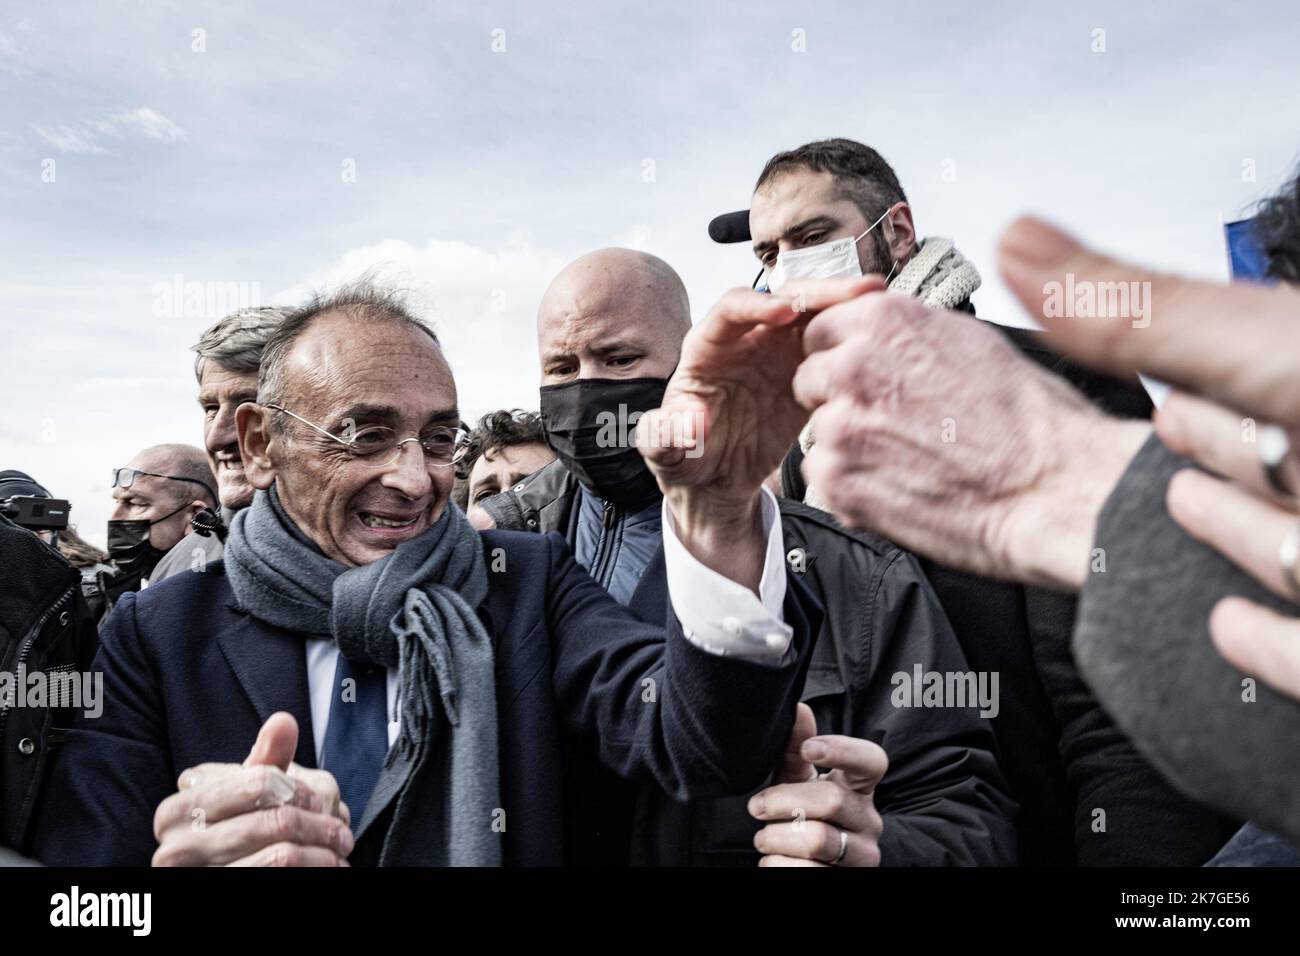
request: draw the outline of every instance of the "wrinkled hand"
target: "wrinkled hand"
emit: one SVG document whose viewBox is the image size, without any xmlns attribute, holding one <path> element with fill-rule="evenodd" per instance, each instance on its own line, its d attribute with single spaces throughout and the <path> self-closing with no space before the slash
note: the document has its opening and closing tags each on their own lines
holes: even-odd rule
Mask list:
<svg viewBox="0 0 1300 956">
<path fill-rule="evenodd" d="M 791 739 L 777 783 L 757 793 L 749 802 L 749 813 L 760 821 L 770 821 L 755 836 L 754 845 L 763 855 L 759 866 L 853 866 L 872 867 L 881 865 L 879 843 L 884 823 L 874 804 L 874 790 L 887 771 L 888 760 L 883 749 L 869 741 L 841 735 L 817 735 L 815 717 L 808 706 L 800 702 Z M 841 850 L 841 832 L 846 834 L 843 857 L 834 863 Z M 832 768 L 829 773 L 818 774 L 815 765 Z"/>
<path fill-rule="evenodd" d="M 353 846 L 349 808 L 340 800 L 337 784 L 328 772 L 303 768 L 291 762 L 299 739 L 296 721 L 287 713 L 276 713 L 266 721 L 244 765 L 206 763 L 182 772 L 178 782 L 179 791 L 161 802 L 155 814 L 154 831 L 160 846 L 152 858 L 155 866 L 231 865 L 236 866 L 344 866 Z"/>
<path fill-rule="evenodd" d="M 802 353 L 800 343 L 807 320 L 822 309 L 883 285 L 879 276 L 859 279 L 792 282 L 775 296 L 738 288 L 727 293 L 685 337 L 679 364 L 668 385 L 660 408 L 646 413 L 635 428 L 638 446 L 665 494 L 683 544 L 704 563 L 734 579 L 757 585 L 763 551 L 752 556 L 736 546 L 757 532 L 759 486 L 780 463 L 808 417 L 792 394 L 792 379 Z M 737 567 L 740 550 L 747 560 Z"/>
<path fill-rule="evenodd" d="M 933 311 L 911 297 L 880 292 L 829 308 L 812 320 L 803 339 L 808 356 L 795 375 L 795 396 L 811 411 L 815 443 L 803 464 L 809 485 L 847 525 L 872 529 L 905 547 L 973 572 L 1066 588 L 1079 588 L 1087 569 L 1095 517 L 1109 489 L 1150 428 L 1107 420 L 1067 383 L 1021 355 L 1000 331 L 965 314 Z"/>
<path fill-rule="evenodd" d="M 1219 550 L 1275 593 L 1295 603 L 1300 597 L 1282 573 L 1279 552 L 1285 536 L 1298 520 L 1295 499 L 1279 500 L 1265 484 L 1256 442 L 1263 424 L 1273 422 L 1289 434 L 1292 452 L 1282 467 L 1283 482 L 1292 490 L 1300 488 L 1300 347 L 1296 334 L 1300 318 L 1300 293 L 1290 287 L 1243 283 L 1226 286 L 1152 273 L 1087 250 L 1059 231 L 1033 219 L 1014 223 L 1003 241 L 1003 274 L 1024 302 L 1040 297 L 1047 283 L 1068 275 L 1093 282 L 1136 282 L 1147 291 L 1147 321 L 1135 322 L 1125 316 L 1105 318 L 1039 316 L 1058 349 L 1096 367 L 1123 373 L 1142 371 L 1178 386 L 1156 416 L 1157 432 L 1167 446 L 1223 476 L 1222 480 L 1190 469 L 1174 476 L 1166 497 L 1171 516 L 1191 535 Z M 1289 695 L 1300 699 L 1300 622 L 1238 597 L 1226 597 L 1215 606 L 1208 624 L 1217 649 L 1235 666 Z"/>
</svg>

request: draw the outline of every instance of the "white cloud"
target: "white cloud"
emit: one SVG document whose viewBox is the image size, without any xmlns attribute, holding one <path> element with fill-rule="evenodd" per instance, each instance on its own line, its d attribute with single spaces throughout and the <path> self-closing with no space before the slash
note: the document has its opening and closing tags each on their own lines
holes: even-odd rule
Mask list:
<svg viewBox="0 0 1300 956">
<path fill-rule="evenodd" d="M 171 120 L 146 106 L 130 111 L 119 112 L 109 116 L 109 121 L 117 129 L 125 133 L 133 133 L 153 141 L 169 144 L 186 141 L 187 137 L 186 131 Z"/>
<path fill-rule="evenodd" d="M 485 248 L 461 241 L 431 240 L 421 245 L 393 238 L 347 251 L 331 265 L 312 274 L 275 297 L 277 303 L 297 304 L 316 291 L 328 291 L 365 274 L 402 291 L 413 310 L 433 325 L 456 376 L 462 413 L 468 419 L 501 407 L 536 408 L 539 379 L 535 343 L 535 310 L 545 288 L 568 259 L 558 253 L 538 248 L 525 238 L 513 237 L 498 248 Z"/>
<path fill-rule="evenodd" d="M 23 79 L 31 74 L 30 60 L 26 51 L 13 36 L 0 31 L 0 75 L 7 75 L 15 79 Z"/>
<path fill-rule="evenodd" d="M 173 121 L 147 106 L 132 110 L 117 111 L 103 118 L 92 119 L 76 126 L 35 127 L 36 132 L 49 145 L 62 152 L 100 154 L 107 152 L 99 140 L 103 137 L 118 139 L 141 139 L 170 145 L 187 141 L 187 132 Z"/>
<path fill-rule="evenodd" d="M 59 126 L 57 127 L 35 127 L 37 134 L 49 145 L 60 152 L 101 154 L 106 151 L 96 143 L 94 134 L 87 129 L 74 127 Z"/>
</svg>

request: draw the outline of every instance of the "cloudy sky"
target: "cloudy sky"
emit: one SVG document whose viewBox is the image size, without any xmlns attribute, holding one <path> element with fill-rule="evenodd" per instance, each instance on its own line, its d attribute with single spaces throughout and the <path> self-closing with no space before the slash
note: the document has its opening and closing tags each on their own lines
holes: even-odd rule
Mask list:
<svg viewBox="0 0 1300 956">
<path fill-rule="evenodd" d="M 1015 324 L 1025 321 L 998 280 L 991 254 L 1001 227 L 1024 210 L 1042 212 L 1089 239 L 1149 264 L 1218 279 L 1226 274 L 1218 217 L 1236 215 L 1280 185 L 1300 155 L 1295 10 L 1289 2 L 990 3 L 809 0 L 801 4 L 665 2 L 650 4 L 447 2 L 0 2 L 0 466 L 26 469 L 74 505 L 74 522 L 102 544 L 110 470 L 147 444 L 202 439 L 189 347 L 225 304 L 288 302 L 374 267 L 412 292 L 445 341 L 469 416 L 500 406 L 536 407 L 533 313 L 544 284 L 567 261 L 598 246 L 625 245 L 662 255 L 685 277 L 697 319 L 725 288 L 750 281 L 756 268 L 747 247 L 713 245 L 704 230 L 714 213 L 745 207 L 756 172 L 771 153 L 816 138 L 843 134 L 873 144 L 895 165 L 923 235 L 951 236 L 986 276 L 975 301 L 982 315 Z"/>
</svg>

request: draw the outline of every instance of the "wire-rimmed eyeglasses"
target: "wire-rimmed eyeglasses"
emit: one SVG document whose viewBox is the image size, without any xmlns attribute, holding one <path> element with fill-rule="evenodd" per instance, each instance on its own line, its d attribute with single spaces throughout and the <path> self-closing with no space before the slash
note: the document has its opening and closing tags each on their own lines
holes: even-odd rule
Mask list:
<svg viewBox="0 0 1300 956">
<path fill-rule="evenodd" d="M 420 435 L 399 439 L 396 431 L 386 426 L 367 426 L 347 433 L 346 437 L 333 434 L 319 425 L 279 405 L 269 404 L 267 407 L 288 415 L 347 448 L 353 458 L 375 467 L 387 467 L 399 459 L 404 445 L 413 441 L 420 446 L 427 462 L 439 467 L 450 467 L 455 465 L 465 453 L 468 447 L 469 431 L 463 424 L 431 426 Z"/>
</svg>

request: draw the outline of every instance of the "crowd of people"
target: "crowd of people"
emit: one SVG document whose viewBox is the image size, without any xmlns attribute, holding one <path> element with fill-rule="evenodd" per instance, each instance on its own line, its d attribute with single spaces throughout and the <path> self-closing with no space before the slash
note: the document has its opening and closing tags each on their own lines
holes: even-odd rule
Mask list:
<svg viewBox="0 0 1300 956">
<path fill-rule="evenodd" d="M 16 584 L 0 606 L 0 660 L 7 671 L 82 673 L 103 680 L 97 714 L 65 696 L 0 712 L 0 845 L 43 863 L 67 865 L 1300 865 L 1300 802 L 1284 747 L 1300 721 L 1300 445 L 1300 293 L 1300 179 L 1263 204 L 1253 228 L 1273 282 L 1222 286 L 1154 274 L 1091 251 L 1040 220 L 1020 219 L 1002 236 L 998 268 L 1042 333 L 977 317 L 978 268 L 948 238 L 923 237 L 897 174 L 874 148 L 835 138 L 774 155 L 758 176 L 748 211 L 715 219 L 715 239 L 750 242 L 762 268 L 753 288 L 731 290 L 694 325 L 685 284 L 667 261 L 618 247 L 584 254 L 554 277 L 537 308 L 538 410 L 495 410 L 467 427 L 437 335 L 391 290 L 365 279 L 297 306 L 242 309 L 211 326 L 193 347 L 205 446 L 153 445 L 115 469 L 105 552 L 39 511 L 58 500 L 24 472 L 0 472 L 0 573 Z M 1064 316 L 1045 302 L 1065 282 L 1092 297 Z M 1149 289 L 1140 315 L 1115 306 L 1114 288 Z M 1175 389 L 1157 411 L 1137 373 Z"/>
</svg>

